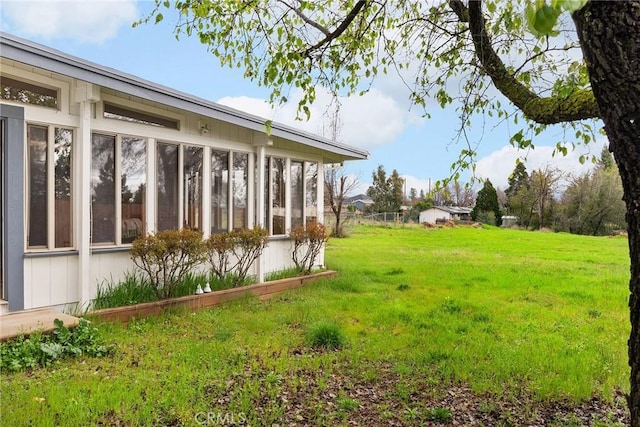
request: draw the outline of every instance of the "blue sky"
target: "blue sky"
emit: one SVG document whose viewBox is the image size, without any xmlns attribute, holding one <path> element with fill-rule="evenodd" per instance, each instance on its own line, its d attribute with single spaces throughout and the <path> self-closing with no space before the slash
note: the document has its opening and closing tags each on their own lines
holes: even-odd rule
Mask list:
<svg viewBox="0 0 640 427">
<path fill-rule="evenodd" d="M 221 103 L 319 134 L 327 122 L 323 117 L 329 97 L 319 93 L 310 122 L 295 121 L 295 107 L 292 103 L 274 110 L 265 103 L 269 90 L 242 78 L 242 70 L 221 68 L 216 60 L 196 38 L 183 37 L 176 42 L 172 25 L 175 21 L 168 17 L 159 25 L 147 24 L 132 29 L 131 23 L 142 17 L 154 4 L 149 1 L 123 0 L 20 1 L 2 0 L 0 4 L 0 26 L 1 30 L 91 61 L 216 102 Z M 371 181 L 371 172 L 381 163 L 388 172 L 395 169 L 407 179 L 407 188 L 428 189 L 429 183 L 450 176 L 450 168 L 464 145 L 455 141 L 459 123 L 454 107 L 443 110 L 434 107 L 430 120 L 422 118 L 419 110 L 410 108 L 407 89 L 391 76 L 377 79 L 368 95 L 342 100 L 340 138 L 343 142 L 370 151 L 370 160 L 347 163 L 348 172 L 359 177 L 363 191 Z M 550 165 L 574 174 L 587 170 L 591 164 L 581 165 L 576 158 L 587 152 L 599 154 L 605 138 L 589 147 L 582 147 L 565 157 L 552 157 L 553 146 L 562 136 L 562 129 L 551 129 L 537 139 L 535 152 L 519 152 L 508 145 L 510 133 L 520 129 L 513 125 L 485 122 L 479 117 L 468 133 L 479 154 L 476 172 L 478 178 L 490 178 L 496 186 L 504 188 L 509 174 L 515 166 L 515 159 L 526 154 L 528 171 Z M 470 177 L 467 171 L 462 177 L 465 181 Z"/>
</svg>

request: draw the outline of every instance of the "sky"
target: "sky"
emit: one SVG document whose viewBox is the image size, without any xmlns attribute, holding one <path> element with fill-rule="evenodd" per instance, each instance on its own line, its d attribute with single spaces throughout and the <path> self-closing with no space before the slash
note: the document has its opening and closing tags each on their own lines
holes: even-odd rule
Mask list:
<svg viewBox="0 0 640 427">
<path fill-rule="evenodd" d="M 0 0 L 0 30 L 93 62 L 206 99 L 321 135 L 329 122 L 323 115 L 331 98 L 320 91 L 309 121 L 295 121 L 295 102 L 273 109 L 268 104 L 269 89 L 243 78 L 241 69 L 221 68 L 218 61 L 197 38 L 183 36 L 176 40 L 173 30 L 174 21 L 168 16 L 159 24 L 145 24 L 132 28 L 132 23 L 144 17 L 153 8 L 153 2 L 133 0 Z M 371 182 L 372 172 L 381 164 L 389 174 L 395 168 L 406 180 L 406 189 L 430 190 L 435 182 L 451 176 L 451 167 L 466 143 L 456 142 L 459 119 L 454 107 L 431 110 L 431 118 L 423 118 L 422 112 L 410 106 L 407 89 L 392 75 L 377 78 L 368 94 L 342 99 L 340 141 L 368 151 L 370 156 L 368 160 L 345 163 L 346 171 L 356 177 L 361 184 L 356 191 L 364 192 Z M 581 165 L 578 159 L 581 154 L 599 154 L 606 141 L 604 137 L 586 147 L 582 146 L 565 157 L 552 155 L 554 146 L 562 137 L 562 130 L 558 128 L 546 131 L 535 140 L 536 150 L 524 152 L 509 146 L 509 136 L 520 128 L 512 124 L 493 122 L 487 117 L 476 118 L 467 133 L 478 154 L 474 176 L 480 179 L 490 179 L 494 186 L 506 189 L 508 176 L 515 167 L 517 158 L 523 159 L 529 172 L 546 166 L 557 167 L 569 174 L 580 174 L 594 167 L 590 162 Z M 472 171 L 464 171 L 460 179 L 464 182 L 470 179 Z"/>
</svg>

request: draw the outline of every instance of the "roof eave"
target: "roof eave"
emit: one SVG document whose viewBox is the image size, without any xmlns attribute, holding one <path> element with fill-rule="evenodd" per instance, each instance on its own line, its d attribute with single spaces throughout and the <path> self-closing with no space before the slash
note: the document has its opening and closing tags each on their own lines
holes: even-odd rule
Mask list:
<svg viewBox="0 0 640 427">
<path fill-rule="evenodd" d="M 253 115 L 182 92 L 106 67 L 102 66 L 26 40 L 0 32 L 1 56 L 5 58 L 105 87 L 151 101 L 173 106 L 186 111 L 240 126 L 259 132 L 266 133 L 266 119 Z M 271 123 L 271 135 L 313 147 L 331 153 L 328 160 L 336 156 L 341 160 L 349 160 L 368 159 L 369 152 L 348 145 L 342 144 L 278 123 Z"/>
</svg>

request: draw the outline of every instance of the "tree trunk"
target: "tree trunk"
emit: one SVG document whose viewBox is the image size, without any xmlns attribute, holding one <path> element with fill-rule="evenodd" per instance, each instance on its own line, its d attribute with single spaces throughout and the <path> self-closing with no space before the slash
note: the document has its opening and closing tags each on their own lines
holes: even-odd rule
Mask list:
<svg viewBox="0 0 640 427">
<path fill-rule="evenodd" d="M 622 180 L 626 210 L 630 256 L 630 310 L 631 332 L 628 343 L 629 363 L 631 370 L 628 401 L 632 426 L 640 426 L 640 2 L 636 1 L 591 1 L 573 16 L 588 69 L 592 87 L 606 131 Z"/>
</svg>

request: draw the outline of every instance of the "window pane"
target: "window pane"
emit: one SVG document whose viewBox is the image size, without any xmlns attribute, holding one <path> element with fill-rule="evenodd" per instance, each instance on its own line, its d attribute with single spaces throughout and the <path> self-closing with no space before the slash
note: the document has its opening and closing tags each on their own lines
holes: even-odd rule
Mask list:
<svg viewBox="0 0 640 427">
<path fill-rule="evenodd" d="M 221 151 L 212 151 L 211 166 L 211 222 L 211 233 L 218 233 L 228 231 L 228 182 L 229 177 L 228 170 L 228 165 L 229 153 Z"/>
<path fill-rule="evenodd" d="M 305 211 L 306 223 L 317 221 L 317 204 L 318 164 L 314 162 L 305 162 L 305 180 L 306 182 L 305 187 L 306 191 L 305 200 Z"/>
<path fill-rule="evenodd" d="M 233 158 L 233 229 L 240 229 L 247 228 L 247 223 L 248 217 L 247 206 L 248 170 L 248 154 L 238 153 L 234 153 Z"/>
<path fill-rule="evenodd" d="M 122 243 L 130 243 L 138 237 L 145 234 L 144 224 L 145 218 L 146 170 L 146 140 L 139 138 L 123 136 L 121 139 L 121 214 L 122 218 L 121 225 L 121 239 Z"/>
<path fill-rule="evenodd" d="M 157 148 L 157 215 L 158 231 L 162 231 L 166 230 L 179 228 L 178 213 L 178 147 L 177 145 L 158 143 Z"/>
<path fill-rule="evenodd" d="M 47 151 L 48 127 L 28 126 L 27 134 L 29 150 L 29 210 L 28 233 L 28 247 L 47 247 L 47 236 L 48 232 L 47 219 L 48 206 L 47 205 Z"/>
<path fill-rule="evenodd" d="M 184 196 L 184 227 L 200 230 L 201 226 L 202 209 L 201 205 L 202 197 L 202 173 L 203 149 L 198 147 L 191 147 L 185 146 L 183 152 Z"/>
<path fill-rule="evenodd" d="M 273 211 L 272 222 L 272 235 L 281 235 L 286 233 L 285 226 L 285 222 L 286 204 L 285 200 L 286 186 L 286 169 L 285 171 L 286 161 L 282 158 L 273 158 L 272 165 L 272 191 L 271 198 Z"/>
<path fill-rule="evenodd" d="M 53 108 L 57 108 L 58 102 L 58 95 L 56 90 L 46 88 L 36 85 L 8 78 L 4 76 L 0 76 L 0 92 L 3 99 L 48 107 Z"/>
<path fill-rule="evenodd" d="M 93 243 L 115 243 L 115 137 L 106 135 L 92 134 L 91 167 L 91 190 L 92 202 L 91 207 L 92 229 L 91 239 Z"/>
<path fill-rule="evenodd" d="M 265 216 L 263 222 L 265 227 L 270 234 L 272 234 L 272 225 L 270 220 L 271 198 L 271 194 L 270 190 L 271 184 L 270 176 L 271 164 L 271 157 L 265 157 L 264 184 L 264 212 Z"/>
<path fill-rule="evenodd" d="M 304 205 L 303 180 L 303 162 L 292 161 L 291 164 L 291 224 L 292 229 L 303 224 L 303 209 Z"/>
<path fill-rule="evenodd" d="M 54 164 L 55 170 L 54 175 L 55 191 L 55 248 L 72 247 L 72 214 L 71 195 L 72 147 L 73 131 L 66 129 L 55 128 Z"/>
</svg>

